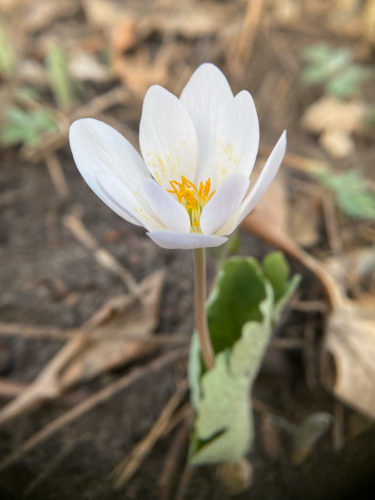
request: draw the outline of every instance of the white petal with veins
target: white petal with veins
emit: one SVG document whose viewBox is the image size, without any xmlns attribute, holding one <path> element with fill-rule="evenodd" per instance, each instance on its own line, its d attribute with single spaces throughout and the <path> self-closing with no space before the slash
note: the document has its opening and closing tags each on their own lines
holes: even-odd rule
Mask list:
<svg viewBox="0 0 375 500">
<path fill-rule="evenodd" d="M 134 191 L 130 190 L 125 184 L 113 176 L 104 174 L 100 172 L 96 174 L 97 178 L 97 182 L 101 189 L 110 200 L 120 209 L 128 213 L 142 225 L 149 230 L 156 230 L 164 228 L 164 226 L 150 208 L 147 202 L 143 196 L 140 190 Z"/>
<path fill-rule="evenodd" d="M 170 180 L 180 180 L 182 175 L 190 179 L 194 178 L 197 162 L 197 139 L 195 130 L 189 114 L 178 98 L 160 86 L 155 85 L 148 90 L 144 100 L 139 134 L 140 144 L 142 155 L 149 170 L 153 176 L 165 189 L 170 189 Z"/>
<path fill-rule="evenodd" d="M 180 99 L 184 106 L 188 111 L 192 119 L 197 134 L 199 155 L 198 156 L 198 166 L 195 178 L 189 179 L 198 185 L 202 180 L 204 183 L 209 176 L 215 184 L 216 171 L 214 155 L 216 128 L 218 122 L 225 108 L 233 99 L 233 95 L 226 78 L 219 68 L 209 63 L 205 63 L 198 67 L 191 77 L 182 92 Z"/>
<path fill-rule="evenodd" d="M 243 174 L 245 177 L 249 177 L 255 162 L 259 145 L 259 123 L 253 99 L 247 91 L 241 91 L 225 109 L 217 125 L 215 145 L 215 164 L 217 172 L 217 182 L 216 189 L 232 173 L 238 172 Z"/>
<path fill-rule="evenodd" d="M 92 171 L 100 172 L 115 176 L 122 180 L 131 189 L 137 189 L 145 178 L 151 177 L 140 155 L 130 143 L 127 139 L 114 129 L 105 123 L 91 118 L 77 120 L 70 126 L 69 137 L 70 145 L 75 162 L 81 174 L 84 178 L 89 177 Z"/>
<path fill-rule="evenodd" d="M 236 172 L 228 177 L 204 208 L 201 215 L 200 221 L 200 225 L 204 234 L 213 234 L 217 232 L 237 210 L 240 205 L 243 198 L 247 191 L 250 181 L 246 177 Z"/>
<path fill-rule="evenodd" d="M 168 229 L 174 231 L 184 233 L 189 233 L 190 229 L 190 219 L 188 213 L 184 207 L 179 203 L 155 181 L 148 178 L 143 184 L 142 187 L 143 192 L 151 208 Z"/>
<path fill-rule="evenodd" d="M 250 193 L 246 195 L 259 144 L 259 123 L 254 103 L 251 96 L 246 90 L 234 97 L 225 76 L 215 65 L 206 63 L 201 65 L 194 73 L 186 85 L 179 99 L 160 86 L 151 86 L 144 99 L 139 135 L 142 158 L 131 144 L 115 130 L 106 124 L 92 118 L 76 120 L 70 127 L 69 139 L 74 159 L 81 174 L 93 191 L 114 211 L 128 221 L 146 228 L 150 237 L 159 245 L 165 248 L 182 248 L 189 249 L 221 245 L 259 201 L 277 173 L 286 150 L 286 132 L 281 136 Z"/>
<path fill-rule="evenodd" d="M 220 230 L 217 234 L 224 235 L 230 234 L 254 208 L 268 188 L 278 171 L 284 157 L 286 149 L 286 131 L 284 131 L 276 144 L 260 174 L 253 188 L 243 201 L 238 211 Z"/>
</svg>

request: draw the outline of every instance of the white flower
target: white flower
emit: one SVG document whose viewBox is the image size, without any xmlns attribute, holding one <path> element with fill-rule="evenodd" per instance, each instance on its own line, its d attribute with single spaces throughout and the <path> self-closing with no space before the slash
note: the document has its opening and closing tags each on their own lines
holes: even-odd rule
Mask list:
<svg viewBox="0 0 375 500">
<path fill-rule="evenodd" d="M 144 100 L 139 132 L 140 146 L 143 159 L 127 140 L 115 130 L 106 124 L 94 119 L 83 119 L 75 121 L 70 127 L 70 143 L 76 165 L 88 185 L 112 210 L 131 223 L 145 227 L 150 238 L 162 247 L 188 249 L 219 246 L 227 240 L 226 236 L 232 232 L 257 204 L 277 173 L 286 150 L 286 132 L 282 134 L 251 191 L 247 194 L 250 182 L 249 178 L 257 155 L 259 143 L 259 127 L 257 114 L 251 95 L 246 91 L 242 91 L 234 97 L 225 76 L 215 65 L 205 63 L 196 70 L 185 87 L 179 99 L 160 86 L 152 86 L 147 92 Z"/>
</svg>

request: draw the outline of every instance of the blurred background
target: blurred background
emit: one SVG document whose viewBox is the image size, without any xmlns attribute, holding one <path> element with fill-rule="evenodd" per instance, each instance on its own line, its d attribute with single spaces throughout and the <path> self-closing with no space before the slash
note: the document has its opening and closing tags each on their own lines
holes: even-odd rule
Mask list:
<svg viewBox="0 0 375 500">
<path fill-rule="evenodd" d="M 155 246 L 139 227 L 131 226 L 106 208 L 90 191 L 74 166 L 67 139 L 69 124 L 79 117 L 94 117 L 111 124 L 138 147 L 138 128 L 143 97 L 149 85 L 160 84 L 178 96 L 197 65 L 212 61 L 224 71 L 235 93 L 246 88 L 253 96 L 260 120 L 261 142 L 258 164 L 262 165 L 284 128 L 288 130 L 288 151 L 280 173 L 265 199 L 222 250 L 210 253 L 209 281 L 221 259 L 235 253 L 262 257 L 269 249 L 280 249 L 289 256 L 292 268 L 303 276 L 299 290 L 271 344 L 254 391 L 257 439 L 251 459 L 256 471 L 246 498 L 280 499 L 321 498 L 374 498 L 375 433 L 371 424 L 375 415 L 375 247 L 375 0 L 110 0 L 0 0 L 0 486 L 1 498 L 69 499 L 148 498 L 226 498 L 211 469 L 185 469 L 191 415 L 184 386 L 189 335 L 193 328 L 191 256 L 189 252 L 167 251 Z"/>
</svg>

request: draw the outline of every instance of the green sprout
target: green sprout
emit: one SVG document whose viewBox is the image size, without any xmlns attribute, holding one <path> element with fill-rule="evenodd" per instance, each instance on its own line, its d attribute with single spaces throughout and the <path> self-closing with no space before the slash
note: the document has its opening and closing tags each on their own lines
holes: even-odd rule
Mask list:
<svg viewBox="0 0 375 500">
<path fill-rule="evenodd" d="M 347 99 L 352 97 L 358 92 L 359 88 L 370 75 L 371 73 L 369 69 L 362 65 L 354 63 L 352 51 L 347 48 L 339 48 L 335 49 L 323 44 L 319 44 L 303 48 L 302 57 L 306 63 L 306 66 L 302 72 L 302 80 L 310 84 L 317 84 L 322 85 L 327 93 L 339 99 Z"/>
</svg>

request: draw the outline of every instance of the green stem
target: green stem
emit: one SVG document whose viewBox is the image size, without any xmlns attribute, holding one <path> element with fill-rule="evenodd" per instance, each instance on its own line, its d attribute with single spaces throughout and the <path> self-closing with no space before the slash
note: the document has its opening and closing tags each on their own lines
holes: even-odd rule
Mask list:
<svg viewBox="0 0 375 500">
<path fill-rule="evenodd" d="M 215 360 L 214 353 L 209 334 L 205 305 L 206 297 L 206 271 L 205 252 L 204 248 L 194 249 L 195 287 L 195 314 L 196 326 L 198 333 L 203 360 L 208 370 L 209 369 L 213 368 Z"/>
</svg>

